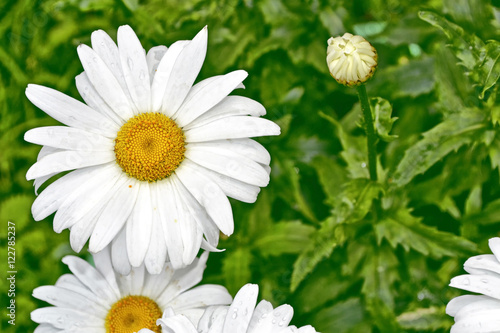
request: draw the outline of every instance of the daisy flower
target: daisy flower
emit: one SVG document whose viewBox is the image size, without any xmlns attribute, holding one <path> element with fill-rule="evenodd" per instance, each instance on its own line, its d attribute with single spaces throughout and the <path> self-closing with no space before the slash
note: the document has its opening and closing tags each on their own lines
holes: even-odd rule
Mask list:
<svg viewBox="0 0 500 333">
<path fill-rule="evenodd" d="M 451 333 L 487 333 L 500 332 L 500 238 L 493 238 L 489 240 L 489 246 L 493 254 L 480 255 L 469 258 L 464 264 L 464 268 L 469 274 L 454 277 L 450 282 L 450 286 L 461 289 L 477 293 L 482 295 L 465 295 L 454 298 L 448 304 L 446 308 L 446 314 L 454 317 L 455 323 L 451 329 Z"/>
<path fill-rule="evenodd" d="M 112 268 L 109 246 L 93 256 L 95 264 L 95 268 L 79 257 L 67 256 L 62 260 L 69 268 L 73 274 L 67 274 L 60 277 L 54 286 L 44 286 L 36 288 L 33 292 L 34 297 L 47 302 L 54 306 L 34 310 L 31 314 L 32 320 L 40 324 L 34 332 L 39 333 L 62 332 L 109 333 L 131 333 L 146 328 L 159 333 L 161 328 L 155 324 L 167 308 L 183 315 L 196 325 L 207 306 L 229 304 L 232 298 L 224 287 L 217 285 L 203 285 L 191 288 L 201 281 L 208 255 L 206 251 L 190 265 L 179 270 L 174 270 L 170 263 L 166 263 L 160 274 L 152 275 L 146 272 L 144 265 L 132 269 L 129 275 L 121 275 Z"/>
<path fill-rule="evenodd" d="M 375 48 L 365 39 L 361 36 L 346 33 L 342 36 L 332 37 L 327 41 L 328 46 L 327 51 L 327 64 L 332 77 L 339 83 L 348 86 L 355 86 L 363 83 L 372 77 L 377 66 L 378 57 Z"/>
<path fill-rule="evenodd" d="M 247 203 L 254 202 L 260 189 L 268 184 L 270 156 L 266 149 L 250 137 L 277 135 L 281 132 L 276 124 L 260 117 L 266 112 L 260 103 L 245 97 L 227 95 L 241 86 L 248 73 L 241 70 L 203 80 L 193 86 L 204 61 L 207 47 L 207 27 L 203 28 L 191 41 L 178 41 L 169 47 L 155 46 L 146 54 L 133 30 L 128 26 L 120 26 L 117 35 L 118 46 L 104 31 L 94 31 L 91 36 L 92 48 L 82 44 L 76 49 L 85 71 L 76 77 L 76 85 L 86 104 L 47 87 L 31 84 L 25 89 L 28 100 L 65 126 L 36 127 L 25 134 L 25 140 L 42 146 L 37 162 L 27 171 L 27 180 L 33 179 L 36 193 L 42 183 L 56 174 L 73 170 L 51 184 L 35 200 L 31 210 L 36 221 L 41 220 L 55 212 L 53 226 L 57 233 L 69 227 L 71 247 L 78 253 L 89 239 L 89 250 L 95 254 L 111 243 L 113 247 L 127 250 L 113 251 L 113 262 L 123 275 L 144 262 L 149 272 L 158 273 L 167 258 L 175 269 L 190 264 L 201 248 L 216 251 L 220 232 L 230 236 L 235 228 L 228 196 Z"/>
<path fill-rule="evenodd" d="M 230 306 L 214 306 L 207 308 L 200 320 L 197 328 L 187 317 L 180 314 L 174 314 L 173 309 L 167 309 L 162 318 L 157 321 L 162 325 L 163 332 L 174 333 L 283 333 L 317 333 L 315 329 L 310 325 L 299 328 L 289 325 L 293 315 L 293 308 L 289 305 L 281 305 L 274 310 L 270 302 L 263 300 L 256 306 L 258 287 L 257 285 L 248 284 L 240 289 Z M 149 333 L 147 329 L 140 333 Z"/>
</svg>

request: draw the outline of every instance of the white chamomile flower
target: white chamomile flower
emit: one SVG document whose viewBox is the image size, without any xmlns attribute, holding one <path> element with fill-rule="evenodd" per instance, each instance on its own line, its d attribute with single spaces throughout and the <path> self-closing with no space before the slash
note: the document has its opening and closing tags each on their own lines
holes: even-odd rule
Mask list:
<svg viewBox="0 0 500 333">
<path fill-rule="evenodd" d="M 377 65 L 377 53 L 375 49 L 367 40 L 360 36 L 346 33 L 342 36 L 328 38 L 327 58 L 326 58 L 330 73 L 335 80 L 340 83 L 347 86 L 355 86 L 365 82 L 373 75 Z"/>
<path fill-rule="evenodd" d="M 89 239 L 89 250 L 95 254 L 111 243 L 121 251 L 113 249 L 113 264 L 124 274 L 144 262 L 149 272 L 158 273 L 167 258 L 175 269 L 190 264 L 201 248 L 216 251 L 220 231 L 227 235 L 233 234 L 234 224 L 228 196 L 244 202 L 254 202 L 260 189 L 268 184 L 270 156 L 266 149 L 250 137 L 277 135 L 281 132 L 276 124 L 260 117 L 266 112 L 260 103 L 245 97 L 227 95 L 241 86 L 248 73 L 241 70 L 203 80 L 193 86 L 204 61 L 207 47 L 207 27 L 203 28 L 191 41 L 178 41 L 169 47 L 155 46 L 146 53 L 133 30 L 128 26 L 120 26 L 117 36 L 118 45 L 103 31 L 94 31 L 91 36 L 92 48 L 81 44 L 77 50 L 85 72 L 76 77 L 76 85 L 86 104 L 47 87 L 30 84 L 25 93 L 32 103 L 66 126 L 52 126 L 32 129 L 25 134 L 25 140 L 42 146 L 37 162 L 27 171 L 27 179 L 34 179 L 35 191 L 48 179 L 62 172 L 74 170 L 49 185 L 35 200 L 31 210 L 35 220 L 41 220 L 55 212 L 54 229 L 57 233 L 69 227 L 71 247 L 78 253 Z"/>
<path fill-rule="evenodd" d="M 256 306 L 258 290 L 258 285 L 247 284 L 240 289 L 230 306 L 214 306 L 207 308 L 200 320 L 197 328 L 188 318 L 169 309 L 164 314 L 162 318 L 157 321 L 162 325 L 163 332 L 174 333 L 286 333 L 317 333 L 313 327 L 308 325 L 300 328 L 293 326 L 288 326 L 293 316 L 293 308 L 289 305 L 282 305 L 274 309 L 268 301 L 263 300 Z"/>
<path fill-rule="evenodd" d="M 179 270 L 174 270 L 170 263 L 166 263 L 160 274 L 153 275 L 148 273 L 143 265 L 132 269 L 129 275 L 121 275 L 112 268 L 109 247 L 94 255 L 95 268 L 83 259 L 73 256 L 62 258 L 73 274 L 62 275 L 54 286 L 44 286 L 36 288 L 33 292 L 34 297 L 47 302 L 54 306 L 34 310 L 31 314 L 32 320 L 40 324 L 34 333 L 76 332 L 95 333 L 133 333 L 145 328 L 157 333 L 162 331 L 156 323 L 167 308 L 183 315 L 196 325 L 207 306 L 229 304 L 232 298 L 224 287 L 217 285 L 203 285 L 191 288 L 201 281 L 208 255 L 206 251 L 201 257 L 194 260 L 192 264 Z"/>
<path fill-rule="evenodd" d="M 482 295 L 465 295 L 454 298 L 448 304 L 446 310 L 447 314 L 454 317 L 455 323 L 451 329 L 451 333 L 487 333 L 500 332 L 500 238 L 493 238 L 489 240 L 489 246 L 493 254 L 480 255 L 469 258 L 464 264 L 464 268 L 469 274 L 454 277 L 450 282 L 450 286 L 461 289 L 477 293 Z"/>
</svg>

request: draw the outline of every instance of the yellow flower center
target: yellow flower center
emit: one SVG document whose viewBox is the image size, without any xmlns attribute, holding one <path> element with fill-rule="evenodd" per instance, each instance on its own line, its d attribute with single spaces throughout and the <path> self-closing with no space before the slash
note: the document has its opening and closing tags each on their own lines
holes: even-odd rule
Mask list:
<svg viewBox="0 0 500 333">
<path fill-rule="evenodd" d="M 147 328 L 157 333 L 161 333 L 161 327 L 156 325 L 156 321 L 162 317 L 162 311 L 156 303 L 147 297 L 141 296 L 128 296 L 118 301 L 114 304 L 106 317 L 105 321 L 106 333 L 130 333 L 137 332 L 143 328 Z"/>
<path fill-rule="evenodd" d="M 175 170 L 184 159 L 185 147 L 185 138 L 183 132 L 172 119 L 160 113 L 148 112 L 136 116 L 128 120 L 121 128 L 116 137 L 114 150 L 117 162 L 125 173 L 139 180 L 152 182 L 166 178 Z"/>
</svg>

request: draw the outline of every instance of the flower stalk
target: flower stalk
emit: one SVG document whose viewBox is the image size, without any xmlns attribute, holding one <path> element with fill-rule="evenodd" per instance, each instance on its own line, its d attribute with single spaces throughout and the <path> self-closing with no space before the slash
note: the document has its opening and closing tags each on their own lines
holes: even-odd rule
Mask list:
<svg viewBox="0 0 500 333">
<path fill-rule="evenodd" d="M 377 137 L 376 136 L 374 127 L 374 123 L 367 94 L 366 89 L 364 85 L 360 85 L 356 87 L 359 99 L 361 104 L 361 108 L 363 113 L 366 133 L 367 137 L 368 163 L 369 173 L 371 181 L 377 181 L 378 177 L 377 176 L 376 146 Z"/>
</svg>

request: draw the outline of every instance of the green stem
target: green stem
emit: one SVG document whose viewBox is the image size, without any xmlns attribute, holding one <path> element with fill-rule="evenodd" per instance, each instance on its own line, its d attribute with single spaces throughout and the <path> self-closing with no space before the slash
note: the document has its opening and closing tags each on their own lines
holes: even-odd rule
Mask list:
<svg viewBox="0 0 500 333">
<path fill-rule="evenodd" d="M 367 136 L 368 156 L 368 165 L 369 169 L 370 179 L 377 182 L 377 175 L 376 152 L 376 142 L 377 138 L 375 132 L 373 119 L 367 95 L 365 85 L 361 85 L 357 87 L 358 96 L 361 104 L 361 108 L 364 116 L 365 122 L 365 128 Z"/>
</svg>

